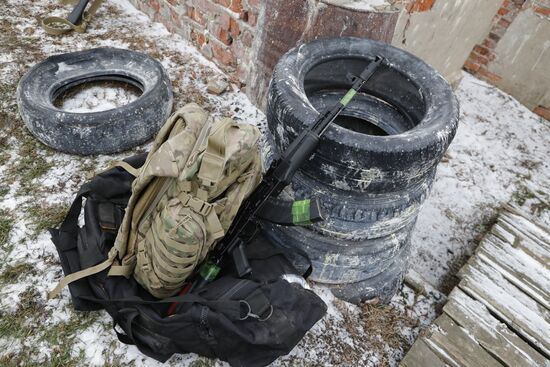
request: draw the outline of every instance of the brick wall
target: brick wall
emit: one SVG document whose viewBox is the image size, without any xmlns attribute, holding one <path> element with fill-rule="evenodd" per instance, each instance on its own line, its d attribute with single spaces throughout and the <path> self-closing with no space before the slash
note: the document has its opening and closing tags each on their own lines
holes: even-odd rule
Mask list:
<svg viewBox="0 0 550 367">
<path fill-rule="evenodd" d="M 201 52 L 204 56 L 213 61 L 237 81 L 247 71 L 249 55 L 254 39 L 259 16 L 260 0 L 131 0 L 137 8 L 143 11 L 156 21 L 163 23 L 172 32 L 177 33 L 193 43 Z"/>
<path fill-rule="evenodd" d="M 274 66 L 282 54 L 296 45 L 320 37 L 343 36 L 350 35 L 367 37 L 390 42 L 398 13 L 393 7 L 387 11 L 371 12 L 359 11 L 316 0 L 131 0 L 135 6 L 153 19 L 162 23 L 172 32 L 180 34 L 195 45 L 205 57 L 213 61 L 225 71 L 233 81 L 244 88 L 251 100 L 258 105 L 263 106 L 267 86 Z M 421 7 L 429 7 L 434 0 L 398 0 L 422 4 Z"/>
<path fill-rule="evenodd" d="M 489 33 L 482 43 L 475 46 L 464 66 L 465 70 L 481 78 L 490 82 L 498 82 L 502 77 L 488 71 L 487 65 L 496 58 L 494 51 L 497 44 L 504 35 L 508 28 L 523 6 L 526 0 L 504 0 L 493 20 L 491 29 Z"/>
<path fill-rule="evenodd" d="M 515 19 L 527 9 L 537 16 L 550 21 L 550 0 L 502 0 L 501 4 L 496 0 L 459 2 L 452 0 L 387 0 L 387 6 L 373 11 L 358 10 L 353 8 L 353 3 L 324 0 L 129 0 L 153 19 L 162 23 L 172 32 L 180 34 L 195 45 L 204 55 L 226 71 L 230 78 L 244 89 L 253 102 L 262 107 L 265 101 L 265 93 L 273 67 L 284 52 L 296 45 L 318 38 L 351 35 L 381 40 L 395 45 L 418 55 L 437 68 L 451 81 L 460 74 L 459 70 L 471 49 L 473 40 L 484 39 L 474 46 L 464 65 L 464 69 L 508 92 L 546 118 L 550 115 L 550 91 L 544 95 L 543 84 L 533 91 L 516 80 L 517 76 L 530 74 L 531 79 L 540 80 L 546 78 L 527 70 L 514 70 L 515 75 L 495 66 L 495 61 L 502 61 L 495 52 L 497 46 Z M 532 63 L 545 63 L 549 53 L 542 49 L 539 54 L 530 57 Z M 541 24 L 531 24 L 516 34 L 525 39 L 524 32 L 534 30 Z M 490 25 L 488 20 L 492 17 L 499 4 L 499 8 Z M 501 53 L 507 42 L 501 42 L 499 49 Z M 449 29 L 454 31 L 447 35 L 442 33 Z M 541 35 L 537 34 L 535 39 L 540 40 Z"/>
<path fill-rule="evenodd" d="M 472 74 L 493 84 L 518 97 L 524 103 L 528 105 L 533 101 L 526 99 L 522 99 L 515 89 L 520 88 L 525 88 L 516 80 L 518 75 L 505 75 L 495 72 L 494 64 L 503 61 L 496 52 L 497 46 L 502 39 L 507 33 L 511 25 L 521 13 L 531 9 L 538 17 L 545 18 L 550 22 L 550 0 L 504 0 L 500 8 L 493 18 L 491 30 L 483 41 L 475 46 L 464 65 L 464 69 Z M 542 105 L 534 105 L 533 111 L 546 119 L 550 120 L 550 105 L 546 106 Z M 530 34 L 515 34 L 512 36 L 525 39 L 533 36 Z M 546 56 L 545 50 L 541 50 L 539 61 Z M 545 99 L 538 93 L 532 93 L 535 97 L 534 98 Z M 529 78 L 528 71 L 524 71 L 524 75 L 525 79 Z M 541 48 L 545 45 L 541 44 Z M 516 84 L 515 88 L 512 84 Z M 530 62 L 526 60 L 523 62 Z"/>
</svg>

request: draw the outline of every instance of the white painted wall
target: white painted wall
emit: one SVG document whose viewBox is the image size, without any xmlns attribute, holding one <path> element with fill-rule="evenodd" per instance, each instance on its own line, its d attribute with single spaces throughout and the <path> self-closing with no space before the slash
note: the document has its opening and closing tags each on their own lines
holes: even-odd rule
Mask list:
<svg viewBox="0 0 550 367">
<path fill-rule="evenodd" d="M 507 31 L 494 50 L 496 56 L 495 60 L 488 65 L 488 70 L 502 77 L 501 81 L 495 82 L 496 86 L 512 95 L 529 108 L 533 109 L 540 105 L 547 107 L 550 106 L 550 18 L 536 14 L 530 7 L 521 11 L 510 25 Z"/>
<path fill-rule="evenodd" d="M 436 0 L 432 9 L 424 12 L 408 13 L 404 8 L 401 12 L 392 41 L 393 45 L 404 49 L 420 57 L 437 69 L 449 82 L 454 83 L 460 78 L 460 70 L 475 45 L 482 42 L 489 32 L 493 18 L 502 3 L 502 0 Z"/>
</svg>

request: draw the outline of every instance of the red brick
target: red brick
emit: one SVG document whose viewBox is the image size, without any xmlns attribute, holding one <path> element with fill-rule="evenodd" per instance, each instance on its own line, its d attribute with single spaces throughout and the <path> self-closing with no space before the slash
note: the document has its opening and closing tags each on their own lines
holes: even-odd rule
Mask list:
<svg viewBox="0 0 550 367">
<path fill-rule="evenodd" d="M 474 73 L 478 71 L 480 69 L 481 65 L 467 60 L 464 65 L 464 68 L 468 71 Z"/>
<path fill-rule="evenodd" d="M 430 10 L 433 6 L 435 2 L 435 0 L 415 0 L 415 1 L 409 4 L 407 8 L 407 9 L 409 13 L 418 12 L 422 12 Z"/>
<path fill-rule="evenodd" d="M 482 46 L 478 45 L 477 44 L 474 48 L 474 51 L 483 56 L 488 55 L 490 51 L 486 48 Z"/>
<path fill-rule="evenodd" d="M 534 8 L 533 8 L 535 12 L 544 16 L 550 16 L 550 8 L 549 8 L 534 6 Z"/>
<path fill-rule="evenodd" d="M 236 37 L 241 33 L 240 28 L 237 21 L 233 18 L 231 16 L 230 21 L 229 32 L 231 35 L 231 36 L 235 38 Z"/>
<path fill-rule="evenodd" d="M 150 3 L 151 8 L 153 8 L 155 12 L 159 12 L 160 8 L 160 4 L 158 0 L 149 0 L 149 5 Z"/>
<path fill-rule="evenodd" d="M 243 10 L 242 1 L 240 0 L 231 0 L 231 4 L 229 8 L 233 11 L 237 13 L 239 13 Z"/>
<path fill-rule="evenodd" d="M 501 77 L 495 74 L 490 72 L 487 70 L 483 68 L 480 68 L 477 73 L 476 75 L 480 76 L 489 81 L 493 82 L 497 82 L 501 80 Z"/>
<path fill-rule="evenodd" d="M 219 11 L 219 6 L 211 0 L 192 0 L 193 5 L 194 4 L 195 8 L 198 8 L 202 12 L 208 14 L 217 14 L 221 11 Z"/>
<path fill-rule="evenodd" d="M 487 64 L 489 60 L 485 57 L 472 52 L 469 57 L 468 59 L 472 62 L 479 63 L 477 64 L 485 65 Z"/>
<path fill-rule="evenodd" d="M 214 58 L 225 65 L 232 66 L 235 64 L 235 60 L 234 56 L 232 52 L 229 48 L 212 43 L 212 49 L 214 57 Z"/>
<path fill-rule="evenodd" d="M 233 39 L 229 33 L 228 30 L 219 26 L 216 26 L 215 34 L 216 38 L 222 42 L 227 45 L 231 45 L 233 41 Z"/>
<path fill-rule="evenodd" d="M 538 115 L 549 121 L 550 121 L 550 108 L 538 105 L 533 111 L 534 112 Z"/>
<path fill-rule="evenodd" d="M 490 49 L 494 49 L 496 45 L 496 43 L 495 41 L 488 38 L 484 40 L 482 44 L 483 46 Z"/>
<path fill-rule="evenodd" d="M 248 18 L 247 22 L 252 26 L 255 26 L 257 22 L 257 15 L 256 13 L 248 12 Z"/>
<path fill-rule="evenodd" d="M 222 27 L 227 30 L 229 30 L 231 25 L 231 21 L 232 17 L 227 13 L 223 11 L 219 13 L 219 14 L 216 18 L 216 22 Z"/>
<path fill-rule="evenodd" d="M 246 47 L 251 47 L 254 38 L 253 34 L 249 31 L 248 30 L 242 33 L 241 39 L 243 43 Z"/>
<path fill-rule="evenodd" d="M 498 21 L 498 25 L 504 28 L 508 28 L 511 23 L 511 22 L 503 18 L 502 18 Z"/>
<path fill-rule="evenodd" d="M 231 5 L 231 0 L 216 0 L 217 3 L 225 7 L 229 8 Z"/>
<path fill-rule="evenodd" d="M 193 41 L 197 44 L 199 48 L 203 45 L 208 41 L 206 35 L 205 37 L 204 33 L 196 31 L 197 30 L 192 30 L 191 34 Z"/>
<path fill-rule="evenodd" d="M 192 19 L 198 23 L 203 26 L 205 26 L 207 23 L 205 16 L 201 11 L 195 8 L 193 8 L 191 19 Z"/>
<path fill-rule="evenodd" d="M 505 14 L 509 13 L 509 10 L 503 7 L 499 9 L 498 12 L 499 15 L 502 16 L 507 15 Z"/>
<path fill-rule="evenodd" d="M 241 0 L 215 0 L 215 2 L 235 12 L 239 13 L 243 10 L 242 2 Z"/>
</svg>

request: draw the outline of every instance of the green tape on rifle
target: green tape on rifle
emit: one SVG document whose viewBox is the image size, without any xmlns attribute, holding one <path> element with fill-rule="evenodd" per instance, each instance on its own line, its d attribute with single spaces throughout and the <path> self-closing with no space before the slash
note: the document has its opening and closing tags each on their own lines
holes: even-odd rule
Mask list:
<svg viewBox="0 0 550 367">
<path fill-rule="evenodd" d="M 221 269 L 221 268 L 215 265 L 211 262 L 206 262 L 200 269 L 200 276 L 204 279 L 208 281 L 211 281 L 215 279 L 219 273 Z"/>
<path fill-rule="evenodd" d="M 305 225 L 312 224 L 310 220 L 310 198 L 305 200 L 295 201 L 292 206 L 292 220 L 293 224 L 298 225 Z"/>
<path fill-rule="evenodd" d="M 356 94 L 357 93 L 354 89 L 350 89 L 346 94 L 341 100 L 340 102 L 343 106 L 347 106 L 347 105 L 353 98 Z"/>
</svg>

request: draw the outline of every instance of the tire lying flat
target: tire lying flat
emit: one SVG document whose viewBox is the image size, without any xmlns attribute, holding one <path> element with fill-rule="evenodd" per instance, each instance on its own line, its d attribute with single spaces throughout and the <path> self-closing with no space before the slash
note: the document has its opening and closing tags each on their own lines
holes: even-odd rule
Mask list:
<svg viewBox="0 0 550 367">
<path fill-rule="evenodd" d="M 149 140 L 162 126 L 171 112 L 173 98 L 170 81 L 161 64 L 145 54 L 128 50 L 112 48 L 97 48 L 89 50 L 52 56 L 31 68 L 20 81 L 17 90 L 17 99 L 20 113 L 26 125 L 33 135 L 45 144 L 53 148 L 64 152 L 83 155 L 94 154 L 107 154 L 126 150 Z M 54 106 L 55 99 L 74 86 L 93 81 L 122 81 L 137 87 L 142 93 L 140 97 L 128 104 L 111 110 L 87 113 L 68 112 Z"/>
<path fill-rule="evenodd" d="M 295 177 L 287 193 L 296 199 L 318 196 L 329 219 L 303 228 L 286 228 L 267 224 L 266 229 L 270 238 L 281 245 L 301 248 L 309 254 L 314 265 L 312 280 L 331 286 L 336 295 L 353 302 L 375 298 L 388 302 L 400 285 L 407 268 L 411 235 L 418 213 L 432 185 L 437 166 L 455 135 L 458 123 L 458 103 L 449 85 L 435 70 L 413 55 L 381 42 L 350 37 L 319 40 L 296 47 L 283 56 L 275 68 L 268 93 L 267 118 L 277 152 L 283 151 L 303 129 L 313 122 L 320 112 L 336 104 L 352 85 L 348 74 L 358 75 L 376 55 L 383 56 L 390 63 L 379 68 L 367 85 L 365 92 L 356 96 L 336 121 L 326 131 L 316 152 Z"/>
</svg>

